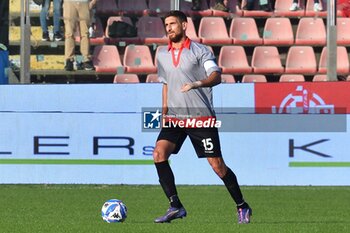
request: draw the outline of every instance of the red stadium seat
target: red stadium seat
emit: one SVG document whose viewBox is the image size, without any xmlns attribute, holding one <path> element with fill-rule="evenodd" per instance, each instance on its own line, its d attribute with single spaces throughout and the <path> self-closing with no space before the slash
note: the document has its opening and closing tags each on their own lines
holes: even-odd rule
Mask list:
<svg viewBox="0 0 350 233">
<path fill-rule="evenodd" d="M 275 16 L 290 17 L 301 17 L 305 15 L 305 10 L 300 2 L 305 0 L 299 0 L 299 6 L 301 7 L 300 10 L 294 11 L 290 11 L 289 9 L 291 6 L 293 2 L 293 0 L 276 0 L 275 3 L 275 8 L 274 12 Z"/>
<path fill-rule="evenodd" d="M 267 82 L 266 76 L 261 74 L 245 74 L 242 79 L 242 83 L 246 83 L 259 82 Z"/>
<path fill-rule="evenodd" d="M 311 46 L 291 46 L 288 51 L 287 55 L 285 71 L 287 73 L 316 73 L 317 71 L 317 65 L 316 58 L 313 47 Z"/>
<path fill-rule="evenodd" d="M 193 21 L 191 17 L 187 17 L 187 23 L 188 21 L 187 26 L 186 35 L 192 40 L 197 42 L 201 42 L 201 40 L 197 35 L 197 34 Z"/>
<path fill-rule="evenodd" d="M 131 73 L 156 73 L 157 69 L 154 65 L 152 57 L 150 51 L 149 47 L 146 45 L 128 45 L 125 50 L 124 56 L 123 63 L 126 68 L 126 72 Z"/>
<path fill-rule="evenodd" d="M 157 0 L 149 0 L 148 4 L 149 8 L 150 14 L 160 15 L 164 15 L 171 10 L 171 1 Z"/>
<path fill-rule="evenodd" d="M 100 15 L 114 15 L 118 14 L 118 8 L 115 0 L 99 0 L 98 4 L 96 4 L 96 13 Z"/>
<path fill-rule="evenodd" d="M 115 38 L 109 37 L 109 26 L 115 21 L 120 21 L 133 25 L 133 24 L 130 18 L 125 16 L 112 16 L 114 17 L 109 17 L 107 21 L 107 25 L 106 27 L 105 34 L 109 41 L 109 43 L 114 44 L 121 42 L 124 42 L 129 44 L 131 43 L 136 44 L 140 43 L 140 39 L 138 36 L 134 37 L 125 37 Z"/>
<path fill-rule="evenodd" d="M 325 74 L 317 74 L 313 77 L 312 81 L 315 82 L 329 81 L 327 79 L 327 75 Z"/>
<path fill-rule="evenodd" d="M 306 2 L 305 16 L 310 17 L 318 16 L 319 17 L 326 17 L 327 13 L 326 8 L 327 7 L 323 5 L 322 0 L 319 0 L 320 5 L 322 5 L 323 9 L 322 11 L 316 12 L 314 10 L 314 0 L 305 0 Z"/>
<path fill-rule="evenodd" d="M 121 15 L 125 15 L 125 14 L 129 15 L 133 15 L 140 16 L 148 14 L 149 12 L 146 0 L 120 0 L 118 1 L 119 13 Z"/>
<path fill-rule="evenodd" d="M 284 68 L 281 63 L 280 56 L 278 50 L 276 46 L 258 46 L 254 48 L 251 65 L 253 68 L 254 73 L 282 73 L 284 72 Z"/>
<path fill-rule="evenodd" d="M 225 23 L 223 18 L 221 17 L 202 17 L 200 22 L 198 34 L 202 41 L 202 43 L 212 45 L 232 44 L 232 40 L 233 39 L 229 38 Z"/>
<path fill-rule="evenodd" d="M 116 46 L 112 45 L 98 45 L 100 46 L 95 46 L 93 54 L 93 64 L 96 68 L 96 72 L 106 72 L 119 73 L 123 73 L 125 69 L 124 68 L 121 62 L 118 50 Z"/>
<path fill-rule="evenodd" d="M 160 83 L 160 81 L 157 74 L 148 74 L 146 78 L 146 83 Z"/>
<path fill-rule="evenodd" d="M 349 45 L 350 43 L 350 18 L 346 18 L 337 18 L 337 44 L 340 45 Z"/>
<path fill-rule="evenodd" d="M 116 74 L 114 78 L 113 84 L 114 83 L 140 83 L 140 81 L 137 75 L 135 74 Z"/>
<path fill-rule="evenodd" d="M 338 74 L 348 74 L 349 72 L 349 61 L 348 54 L 345 46 L 338 46 L 337 49 L 337 68 L 336 70 Z M 324 47 L 321 53 L 319 64 L 319 73 L 326 73 L 327 71 L 327 47 Z"/>
<path fill-rule="evenodd" d="M 290 45 L 294 44 L 294 37 L 292 27 L 292 25 L 289 18 L 283 18 L 275 17 L 273 18 L 268 18 L 266 21 L 264 29 L 263 40 L 264 45 Z"/>
<path fill-rule="evenodd" d="M 242 45 L 260 45 L 263 43 L 263 39 L 259 36 L 259 34 L 256 22 L 255 22 L 254 18 L 238 17 L 233 19 L 232 19 L 230 27 L 229 35 L 233 40 L 233 44 Z"/>
<path fill-rule="evenodd" d="M 282 74 L 279 80 L 279 82 L 303 82 L 305 81 L 305 77 L 303 75 L 299 74 Z"/>
<path fill-rule="evenodd" d="M 325 45 L 326 43 L 326 32 L 325 25 L 322 18 L 307 18 L 305 17 L 300 19 L 297 29 L 295 41 L 295 44 L 300 45 Z"/>
<path fill-rule="evenodd" d="M 247 57 L 244 49 L 243 46 L 222 46 L 220 52 L 218 60 L 218 65 L 222 68 L 222 72 L 225 73 L 250 73 L 252 70 L 248 63 Z"/>
<path fill-rule="evenodd" d="M 234 83 L 236 82 L 234 76 L 230 74 L 221 74 L 221 83 Z"/>
<path fill-rule="evenodd" d="M 207 1 L 201 1 L 201 5 L 200 10 L 196 11 L 194 11 L 191 9 L 193 5 L 191 4 L 193 3 L 187 0 L 180 0 L 180 10 L 184 12 L 186 14 L 191 16 L 200 17 L 210 16 L 212 15 L 212 11 L 208 6 Z"/>
<path fill-rule="evenodd" d="M 143 44 L 150 44 L 154 43 L 159 44 L 167 44 L 168 40 L 162 19 L 159 17 L 147 16 L 144 16 L 140 17 L 137 23 L 138 32 L 138 36 Z"/>
</svg>

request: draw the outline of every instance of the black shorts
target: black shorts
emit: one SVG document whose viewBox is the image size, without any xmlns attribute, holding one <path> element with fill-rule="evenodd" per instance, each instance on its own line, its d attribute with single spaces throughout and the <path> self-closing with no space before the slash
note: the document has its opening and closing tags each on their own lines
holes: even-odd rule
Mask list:
<svg viewBox="0 0 350 233">
<path fill-rule="evenodd" d="M 162 128 L 157 140 L 166 140 L 171 142 L 175 144 L 176 146 L 172 154 L 177 154 L 181 147 L 187 136 L 188 135 L 197 154 L 198 158 L 215 157 L 222 157 L 221 150 L 219 136 L 217 128 L 187 128 L 173 127 L 171 128 Z"/>
</svg>

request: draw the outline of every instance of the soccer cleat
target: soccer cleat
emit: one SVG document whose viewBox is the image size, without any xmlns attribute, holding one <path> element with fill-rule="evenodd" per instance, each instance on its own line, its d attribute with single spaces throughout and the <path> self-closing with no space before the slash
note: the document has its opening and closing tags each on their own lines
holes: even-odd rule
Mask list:
<svg viewBox="0 0 350 233">
<path fill-rule="evenodd" d="M 169 207 L 169 208 L 165 214 L 164 216 L 159 217 L 154 220 L 155 223 L 170 223 L 172 220 L 180 218 L 186 217 L 187 213 L 184 207 L 178 208 L 173 207 Z"/>
<path fill-rule="evenodd" d="M 322 4 L 316 3 L 314 3 L 314 11 L 317 12 L 324 10 L 323 9 L 321 5 Z"/>
<path fill-rule="evenodd" d="M 298 3 L 293 3 L 289 9 L 291 11 L 295 11 L 299 10 L 299 8 Z"/>
<path fill-rule="evenodd" d="M 241 224 L 245 224 L 250 223 L 250 218 L 252 214 L 252 209 L 248 207 L 249 208 L 239 208 L 237 211 L 238 219 L 238 223 Z"/>
</svg>

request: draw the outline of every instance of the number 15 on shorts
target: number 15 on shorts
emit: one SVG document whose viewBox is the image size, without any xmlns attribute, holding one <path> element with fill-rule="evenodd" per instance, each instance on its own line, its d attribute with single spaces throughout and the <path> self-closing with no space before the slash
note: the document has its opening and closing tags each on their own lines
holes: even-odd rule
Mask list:
<svg viewBox="0 0 350 233">
<path fill-rule="evenodd" d="M 212 139 L 210 138 L 206 138 L 202 140 L 202 141 L 205 151 L 212 151 L 214 147 L 213 142 L 212 144 Z"/>
</svg>

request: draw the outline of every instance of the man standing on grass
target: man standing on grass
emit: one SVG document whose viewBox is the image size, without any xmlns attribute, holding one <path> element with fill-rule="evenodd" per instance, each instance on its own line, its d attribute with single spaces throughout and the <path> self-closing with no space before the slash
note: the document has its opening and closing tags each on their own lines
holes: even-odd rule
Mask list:
<svg viewBox="0 0 350 233">
<path fill-rule="evenodd" d="M 212 100 L 212 87 L 221 83 L 221 69 L 217 66 L 214 56 L 206 46 L 192 41 L 185 34 L 187 26 L 187 17 L 182 11 L 171 11 L 165 17 L 165 26 L 169 39 L 169 43 L 168 47 L 160 50 L 157 56 L 158 71 L 158 75 L 163 84 L 162 99 L 163 117 L 163 127 L 158 137 L 153 155 L 154 160 L 160 183 L 170 203 L 170 206 L 165 215 L 155 219 L 155 223 L 159 223 L 170 222 L 175 219 L 185 217 L 187 213 L 178 196 L 173 172 L 168 162 L 170 155 L 178 152 L 187 136 L 189 136 L 199 158 L 206 158 L 215 172 L 222 180 L 236 204 L 239 223 L 249 223 L 252 211 L 247 202 L 245 202 L 235 175 L 230 168 L 227 167 L 222 157 L 218 132 Z M 208 127 L 200 127 L 205 122 L 215 122 Z"/>
</svg>

